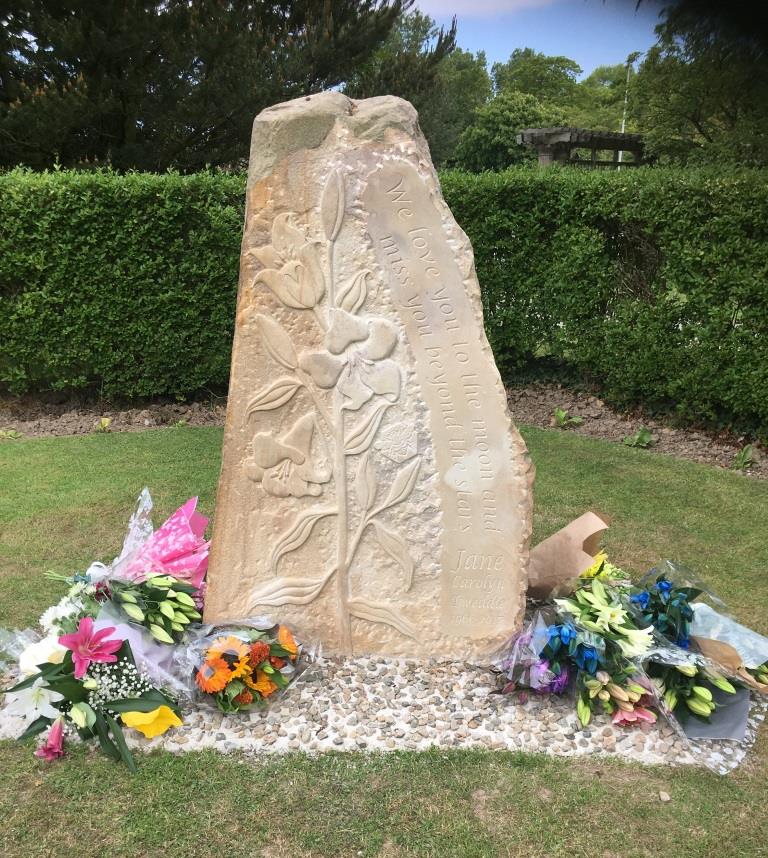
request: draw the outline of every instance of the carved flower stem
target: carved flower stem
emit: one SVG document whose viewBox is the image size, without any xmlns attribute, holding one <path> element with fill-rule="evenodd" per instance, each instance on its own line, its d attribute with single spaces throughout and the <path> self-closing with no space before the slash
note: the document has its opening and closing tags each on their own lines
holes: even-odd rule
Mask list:
<svg viewBox="0 0 768 858">
<path fill-rule="evenodd" d="M 333 396 L 334 476 L 337 498 L 337 571 L 336 575 L 337 593 L 337 608 L 341 651 L 352 656 L 351 620 L 349 610 L 349 586 L 348 577 L 350 562 L 348 556 L 348 494 L 345 443 L 343 397 L 339 391 L 335 390 Z M 331 239 L 328 243 L 329 289 L 329 307 L 335 307 L 334 256 L 335 241 Z"/>
</svg>

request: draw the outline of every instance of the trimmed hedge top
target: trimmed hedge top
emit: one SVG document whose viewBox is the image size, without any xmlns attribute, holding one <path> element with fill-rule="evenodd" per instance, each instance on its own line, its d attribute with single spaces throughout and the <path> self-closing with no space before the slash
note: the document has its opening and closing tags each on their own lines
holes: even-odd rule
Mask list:
<svg viewBox="0 0 768 858">
<path fill-rule="evenodd" d="M 503 172 L 475 175 L 448 171 L 441 176 L 446 200 L 473 243 L 486 311 L 486 325 L 497 359 L 507 377 L 538 358 L 554 359 L 602 385 L 606 397 L 618 403 L 677 409 L 683 415 L 768 432 L 768 189 L 765 172 L 641 169 L 616 172 L 523 168 Z M 17 393 L 55 389 L 90 392 L 117 398 L 163 395 L 182 396 L 204 388 L 220 389 L 227 385 L 246 179 L 240 175 L 205 173 L 190 176 L 68 172 L 38 173 L 16 170 L 0 176 L 0 386 Z"/>
</svg>

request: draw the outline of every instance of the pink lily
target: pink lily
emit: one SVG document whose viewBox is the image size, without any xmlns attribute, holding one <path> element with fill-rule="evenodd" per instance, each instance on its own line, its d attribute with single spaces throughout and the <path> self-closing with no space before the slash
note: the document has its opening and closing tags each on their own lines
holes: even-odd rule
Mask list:
<svg viewBox="0 0 768 858">
<path fill-rule="evenodd" d="M 64 755 L 63 744 L 63 735 L 64 717 L 58 717 L 51 726 L 45 743 L 35 751 L 35 756 L 50 762 Z"/>
<path fill-rule="evenodd" d="M 94 623 L 92 617 L 85 617 L 80 620 L 77 632 L 59 637 L 59 643 L 71 651 L 74 665 L 74 677 L 81 680 L 89 668 L 91 662 L 108 663 L 113 663 L 117 661 L 116 653 L 120 648 L 124 641 L 120 639 L 105 640 L 116 630 L 114 626 L 107 627 L 95 632 L 93 628 Z"/>
<path fill-rule="evenodd" d="M 612 723 L 620 725 L 627 726 L 636 724 L 642 721 L 649 723 L 656 723 L 657 717 L 655 713 L 647 709 L 640 706 L 636 706 L 630 711 L 624 711 L 617 708 L 612 717 Z"/>
</svg>

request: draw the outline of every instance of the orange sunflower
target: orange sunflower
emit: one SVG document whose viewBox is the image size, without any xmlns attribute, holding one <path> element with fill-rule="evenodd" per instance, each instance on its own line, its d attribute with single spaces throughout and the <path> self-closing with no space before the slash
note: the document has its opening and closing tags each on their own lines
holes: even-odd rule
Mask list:
<svg viewBox="0 0 768 858">
<path fill-rule="evenodd" d="M 233 635 L 218 637 L 209 648 L 207 652 L 207 660 L 218 659 L 224 660 L 231 672 L 231 679 L 241 677 L 250 672 L 249 658 L 249 645 Z"/>
<path fill-rule="evenodd" d="M 232 677 L 231 671 L 227 662 L 220 658 L 208 658 L 198 669 L 195 675 L 195 680 L 199 688 L 204 692 L 214 694 L 224 689 Z"/>
</svg>

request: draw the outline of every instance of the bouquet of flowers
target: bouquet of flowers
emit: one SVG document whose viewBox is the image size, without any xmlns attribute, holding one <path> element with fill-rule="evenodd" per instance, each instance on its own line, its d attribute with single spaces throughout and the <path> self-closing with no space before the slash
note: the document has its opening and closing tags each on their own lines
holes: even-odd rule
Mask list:
<svg viewBox="0 0 768 858">
<path fill-rule="evenodd" d="M 586 727 L 597 709 L 611 716 L 614 723 L 627 725 L 655 721 L 657 716 L 651 709 L 654 692 L 653 686 L 643 674 L 636 660 L 648 651 L 653 641 L 652 628 L 638 628 L 626 604 L 627 574 L 610 563 L 602 552 L 580 576 L 570 597 L 553 600 L 557 616 L 553 622 L 551 609 L 537 612 L 532 622 L 514 642 L 511 652 L 501 665 L 508 681 L 502 691 L 508 692 L 520 687 L 529 688 L 539 693 L 563 693 L 571 686 L 577 694 L 576 710 L 580 721 Z"/>
<path fill-rule="evenodd" d="M 105 753 L 117 760 L 123 760 L 131 771 L 135 771 L 135 764 L 126 743 L 122 727 L 131 728 L 150 738 L 182 724 L 177 704 L 169 695 L 157 688 L 137 669 L 129 643 L 121 638 L 112 636 L 116 631 L 114 625 L 96 629 L 93 618 L 86 616 L 79 620 L 76 631 L 58 637 L 61 653 L 54 653 L 54 660 L 41 660 L 33 672 L 5 692 L 9 699 L 9 713 L 21 717 L 27 726 L 20 738 L 27 739 L 48 730 L 47 738 L 35 753 L 43 759 L 54 760 L 64 755 L 65 732 L 74 731 L 84 740 L 96 737 Z"/>
<path fill-rule="evenodd" d="M 630 602 L 636 614 L 644 623 L 653 625 L 657 631 L 667 639 L 684 649 L 690 649 L 690 625 L 693 618 L 693 609 L 689 603 L 704 591 L 693 587 L 676 587 L 663 572 L 656 577 L 655 582 L 637 590 L 630 597 Z"/>
<path fill-rule="evenodd" d="M 222 631 L 215 635 L 206 635 L 191 646 L 192 676 L 197 688 L 223 712 L 237 712 L 262 703 L 274 693 L 287 687 L 296 674 L 301 648 L 286 625 L 278 625 L 265 630 L 253 628 Z"/>
<path fill-rule="evenodd" d="M 694 652 L 695 644 L 691 638 L 691 624 L 695 613 L 691 603 L 705 591 L 686 583 L 678 585 L 663 571 L 658 573 L 653 570 L 644 580 L 651 578 L 645 586 L 634 588 L 629 600 L 630 606 L 638 619 L 653 626 L 661 643 L 651 654 L 645 665 L 646 672 L 653 681 L 657 691 L 670 713 L 683 707 L 692 715 L 708 721 L 718 706 L 713 694 L 714 687 L 728 694 L 734 694 L 737 688 L 708 661 Z"/>
<path fill-rule="evenodd" d="M 107 604 L 111 603 L 131 622 L 144 626 L 156 641 L 166 644 L 179 643 L 189 623 L 200 620 L 204 597 L 209 545 L 202 537 L 209 520 L 195 511 L 197 499 L 193 498 L 177 509 L 157 531 L 152 532 L 150 515 L 153 503 L 145 488 L 130 523 L 121 555 L 108 566 L 96 561 L 86 572 L 67 577 L 50 571 L 46 577 L 68 584 L 69 591 L 58 603 L 45 611 L 39 621 L 46 637 L 27 654 L 22 654 L 22 672 L 40 652 L 57 651 L 57 636 L 75 631 L 82 617 L 97 618 Z"/>
</svg>

